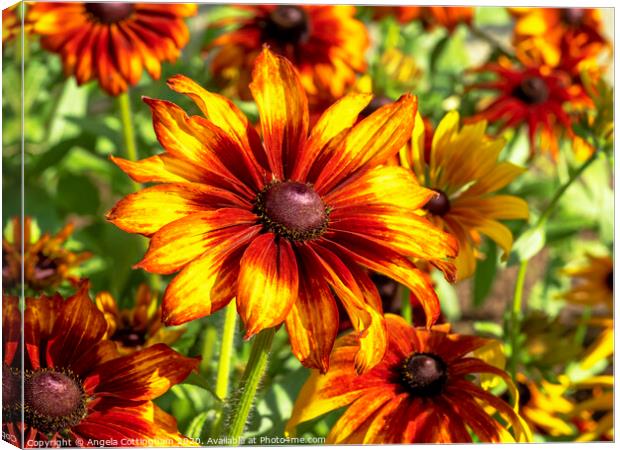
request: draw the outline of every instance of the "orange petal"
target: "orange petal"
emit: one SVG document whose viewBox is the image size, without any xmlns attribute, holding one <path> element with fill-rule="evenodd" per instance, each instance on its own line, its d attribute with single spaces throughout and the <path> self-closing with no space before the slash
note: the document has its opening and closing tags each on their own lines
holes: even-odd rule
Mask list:
<svg viewBox="0 0 620 450">
<path fill-rule="evenodd" d="M 265 161 L 266 157 L 259 137 L 253 125 L 249 123 L 247 117 L 238 109 L 234 103 L 225 97 L 208 91 L 189 78 L 182 75 L 175 75 L 167 81 L 168 86 L 175 91 L 190 96 L 203 113 L 205 117 L 235 140 L 243 151 L 242 156 L 256 183 L 255 187 L 260 191 L 264 186 L 263 179 L 265 175 L 264 169 L 260 166 L 259 161 Z"/>
<path fill-rule="evenodd" d="M 88 293 L 89 283 L 82 282 L 77 293 L 64 303 L 56 319 L 47 348 L 46 360 L 48 367 L 72 367 L 72 363 L 90 350 L 101 341 L 107 330 L 107 323 L 103 315 L 97 308 L 94 302 L 89 298 Z"/>
<path fill-rule="evenodd" d="M 364 206 L 378 204 L 392 206 L 403 209 L 418 210 L 434 195 L 433 191 L 419 185 L 410 171 L 398 166 L 381 166 L 372 169 L 360 176 L 347 181 L 324 197 L 324 201 L 335 210 L 344 207 Z"/>
<path fill-rule="evenodd" d="M 394 397 L 392 390 L 381 387 L 372 388 L 365 391 L 364 394 L 353 402 L 335 424 L 330 431 L 326 439 L 326 443 L 339 443 L 344 441 L 353 433 L 357 431 L 364 423 L 370 417 Z"/>
<path fill-rule="evenodd" d="M 289 61 L 282 57 L 272 54 L 266 46 L 256 59 L 250 89 L 255 100 L 260 114 L 260 122 L 268 160 L 271 170 L 278 179 L 285 179 L 289 177 L 296 162 L 307 137 L 309 118 L 307 98 L 296 71 Z"/>
<path fill-rule="evenodd" d="M 266 233 L 253 240 L 245 252 L 240 263 L 237 298 L 237 308 L 246 328 L 246 339 L 266 328 L 277 326 L 283 322 L 297 298 L 299 278 L 296 256 L 289 241 L 285 239 L 277 239 L 273 233 Z"/>
<path fill-rule="evenodd" d="M 121 200 L 107 213 L 106 218 L 124 231 L 146 235 L 151 235 L 167 224 L 193 213 L 206 211 L 224 207 L 238 207 L 251 210 L 251 204 L 228 191 L 206 185 L 191 183 L 172 183 L 148 187 L 127 196 Z"/>
<path fill-rule="evenodd" d="M 155 155 L 138 161 L 132 161 L 117 157 L 111 156 L 111 160 L 122 170 L 134 180 L 140 183 L 149 183 L 147 182 L 160 183 L 195 182 L 204 182 L 209 180 L 208 173 L 204 172 L 201 167 L 186 160 L 174 157 L 168 154 Z"/>
<path fill-rule="evenodd" d="M 168 325 L 179 325 L 192 320 L 209 315 L 225 306 L 235 295 L 237 288 L 237 279 L 239 271 L 239 262 L 245 247 L 263 229 L 261 224 L 248 229 L 242 237 L 223 241 L 217 246 L 212 246 L 203 256 L 188 264 L 170 283 L 165 291 L 162 306 L 162 313 L 163 321 Z"/>
<path fill-rule="evenodd" d="M 286 319 L 286 325 L 289 336 L 293 354 L 301 361 L 304 366 L 319 369 L 323 374 L 327 371 L 329 364 L 329 357 L 338 332 L 339 322 L 339 315 L 335 300 L 327 283 L 307 271 L 301 266 L 299 270 L 303 271 L 300 278 L 299 294 Z"/>
<path fill-rule="evenodd" d="M 371 100 L 372 96 L 368 94 L 349 94 L 336 102 L 325 111 L 318 120 L 312 130 L 310 136 L 300 152 L 290 179 L 304 181 L 318 155 L 332 138 L 354 125 L 360 112 L 366 107 Z"/>
<path fill-rule="evenodd" d="M 417 105 L 417 99 L 410 95 L 404 95 L 398 101 L 380 108 L 368 117 L 362 120 L 349 131 L 340 151 L 334 152 L 329 160 L 323 167 L 321 172 L 315 182 L 315 189 L 321 194 L 325 194 L 340 182 L 359 170 L 370 168 L 383 163 L 396 154 L 407 142 L 411 137 Z"/>
<path fill-rule="evenodd" d="M 217 210 L 195 213 L 170 223 L 162 228 L 152 236 L 147 253 L 144 257 L 134 268 L 142 268 L 150 272 L 165 274 L 175 272 L 188 263 L 223 241 L 231 241 L 244 236 L 252 225 L 256 223 L 257 217 L 252 213 L 246 210 L 235 208 L 223 208 Z"/>
<path fill-rule="evenodd" d="M 119 397 L 125 400 L 148 400 L 156 398 L 165 393 L 170 387 L 183 381 L 198 365 L 200 359 L 194 358 L 188 358 L 176 352 L 164 344 L 157 344 L 142 350 L 137 351 L 129 355 L 111 360 L 97 367 L 85 380 L 85 385 L 96 386 L 94 391 L 100 395 Z"/>
</svg>

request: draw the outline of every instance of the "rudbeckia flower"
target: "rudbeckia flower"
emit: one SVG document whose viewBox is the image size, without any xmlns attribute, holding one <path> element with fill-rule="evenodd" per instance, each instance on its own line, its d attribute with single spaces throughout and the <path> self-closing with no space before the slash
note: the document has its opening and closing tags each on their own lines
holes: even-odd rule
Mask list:
<svg viewBox="0 0 620 450">
<path fill-rule="evenodd" d="M 608 256 L 596 256 L 591 254 L 587 254 L 587 263 L 583 265 L 569 267 L 563 270 L 563 274 L 573 277 L 573 287 L 567 292 L 563 294 L 562 298 L 569 303 L 587 306 L 606 305 L 610 311 L 613 307 L 613 291 L 614 281 L 613 260 Z"/>
<path fill-rule="evenodd" d="M 3 44 L 14 38 L 21 33 L 21 21 L 18 15 L 18 8 L 20 8 L 21 3 L 17 3 L 2 10 L 2 42 Z"/>
<path fill-rule="evenodd" d="M 560 376 L 556 384 L 543 380 L 539 384 L 527 378 L 522 374 L 517 374 L 517 386 L 519 393 L 519 413 L 528 424 L 532 432 L 547 436 L 557 437 L 564 436 L 571 436 L 575 434 L 575 429 L 565 416 L 573 410 L 574 404 L 568 397 L 569 380 L 564 376 Z"/>
<path fill-rule="evenodd" d="M 492 73 L 497 77 L 494 81 L 476 83 L 468 88 L 473 89 L 488 89 L 497 91 L 498 95 L 476 115 L 476 118 L 483 118 L 492 123 L 499 122 L 502 130 L 526 125 L 532 154 L 539 148 L 544 151 L 549 151 L 554 159 L 558 156 L 558 137 L 564 134 L 573 139 L 575 135 L 572 130 L 574 120 L 565 109 L 570 106 L 580 108 L 591 102 L 581 87 L 573 84 L 569 75 L 560 71 L 554 71 L 545 66 L 531 66 L 523 67 L 515 65 L 504 57 L 497 63 L 488 63 L 476 71 Z M 536 142 L 539 136 L 540 143 Z"/>
<path fill-rule="evenodd" d="M 107 326 L 105 318 L 88 296 L 88 283 L 82 282 L 77 293 L 66 300 L 58 295 L 26 298 L 23 323 L 25 348 L 21 348 L 20 313 L 17 297 L 3 297 L 3 372 L 12 375 L 3 381 L 3 398 L 21 403 L 21 395 L 4 395 L 20 393 L 22 376 L 24 380 L 23 405 L 17 404 L 7 405 L 19 410 L 23 407 L 24 421 L 22 425 L 20 415 L 3 422 L 3 435 L 9 436 L 9 441 L 30 447 L 43 445 L 56 446 L 62 441 L 64 446 L 100 446 L 91 441 L 114 440 L 109 446 L 182 446 L 186 441 L 176 428 L 175 420 L 153 403 L 153 399 L 165 393 L 169 388 L 185 379 L 198 363 L 197 359 L 184 357 L 166 346 L 159 344 L 126 356 L 118 354 L 114 343 L 104 338 Z M 22 351 L 24 356 L 24 366 L 20 365 Z"/>
<path fill-rule="evenodd" d="M 576 442 L 584 442 L 606 440 L 614 440 L 614 422 L 613 418 L 614 392 L 614 375 L 597 375 L 573 384 L 573 388 L 577 389 L 576 397 L 583 397 L 581 401 L 577 401 L 569 416 L 577 420 L 583 427 L 584 423 L 584 414 L 588 419 L 589 426 L 576 438 Z M 587 395 L 578 395 L 583 392 Z"/>
<path fill-rule="evenodd" d="M 140 80 L 144 68 L 152 78 L 159 79 L 162 61 L 174 62 L 189 39 L 189 31 L 183 19 L 196 13 L 196 4 L 107 2 L 88 3 L 74 2 L 37 2 L 29 4 L 26 20 L 34 34 L 40 35 L 42 48 L 61 56 L 66 76 L 74 75 L 79 86 L 96 78 L 101 86 L 108 94 L 115 96 L 125 91 Z"/>
<path fill-rule="evenodd" d="M 298 424 L 343 407 L 347 408 L 326 437 L 328 443 L 340 444 L 449 443 L 472 442 L 471 432 L 484 442 L 528 441 L 529 430 L 514 409 L 507 403 L 471 381 L 472 374 L 491 374 L 501 378 L 514 388 L 509 376 L 505 372 L 478 359 L 467 355 L 488 343 L 486 339 L 449 333 L 448 327 L 429 329 L 411 327 L 400 316 L 386 315 L 389 340 L 388 349 L 381 363 L 366 374 L 358 375 L 354 369 L 354 357 L 359 344 L 358 336 L 351 334 L 339 338 L 331 358 L 330 370 L 325 376 L 314 371 L 304 385 L 296 401 L 287 429 L 291 433 Z M 504 419 L 503 424 L 492 416 L 496 412 Z M 492 409 L 492 415 L 486 412 L 485 407 Z"/>
<path fill-rule="evenodd" d="M 432 136 L 431 147 L 427 148 L 428 138 L 423 121 L 418 114 L 410 145 L 400 151 L 400 164 L 413 172 L 421 185 L 433 190 L 434 195 L 424 207 L 428 219 L 438 226 L 454 235 L 458 239 L 460 250 L 456 261 L 458 278 L 463 279 L 474 274 L 482 233 L 493 240 L 503 249 L 505 257 L 510 252 L 513 241 L 511 231 L 498 220 L 528 219 L 528 205 L 522 198 L 495 193 L 506 186 L 525 170 L 509 162 L 498 162 L 498 157 L 505 143 L 501 138 L 491 138 L 485 134 L 487 123 L 483 119 L 461 127 L 459 114 L 453 110 L 444 117 Z"/>
<path fill-rule="evenodd" d="M 117 343 L 121 353 L 126 354 L 159 343 L 170 345 L 177 341 L 184 332 L 184 329 L 172 329 L 164 327 L 161 318 L 161 308 L 157 303 L 157 297 L 146 284 L 141 284 L 137 290 L 135 301 L 132 308 L 120 310 L 114 297 L 108 292 L 101 292 L 96 295 L 95 302 L 98 308 L 104 315 L 108 324 L 107 338 Z"/>
<path fill-rule="evenodd" d="M 44 234 L 35 241 L 32 235 L 32 219 L 24 216 L 24 227 L 23 231 L 24 243 L 24 255 L 23 262 L 25 286 L 34 290 L 43 290 L 56 287 L 65 281 L 77 282 L 77 278 L 70 271 L 92 256 L 87 252 L 75 253 L 65 248 L 65 242 L 73 232 L 74 226 L 71 222 L 67 224 L 55 235 Z M 21 221 L 19 217 L 14 217 L 11 223 L 11 236 L 4 236 L 2 241 L 3 255 L 2 267 L 3 271 L 3 289 L 10 289 L 19 285 L 21 281 L 22 253 L 22 232 Z"/>
<path fill-rule="evenodd" d="M 429 281 L 406 257 L 417 257 L 441 266 L 451 278 L 454 268 L 449 261 L 458 251 L 455 240 L 418 216 L 419 209 L 434 193 L 417 185 L 412 175 L 402 168 L 381 166 L 407 141 L 412 131 L 417 99 L 408 94 L 356 124 L 358 115 L 370 101 L 370 95 L 351 94 L 336 102 L 309 131 L 307 99 L 298 75 L 291 63 L 265 49 L 257 60 L 250 88 L 258 106 L 263 141 L 244 115 L 228 99 L 209 92 L 184 76 L 172 77 L 168 83 L 173 90 L 189 95 L 205 115 L 188 117 L 175 103 L 145 98 L 152 111 L 156 135 L 167 152 L 138 162 L 112 158 L 135 181 L 160 183 L 125 197 L 108 214 L 108 219 L 127 232 L 143 234 L 151 239 L 147 255 L 135 266 L 162 275 L 181 271 L 168 285 L 163 298 L 163 319 L 167 325 L 177 325 L 214 313 L 234 298 L 248 338 L 265 329 L 286 323 L 294 353 L 304 364 L 326 370 L 339 322 L 334 293 L 343 304 L 356 330 L 363 335 L 357 367 L 363 372 L 378 362 L 385 351 L 386 338 L 379 296 L 365 269 L 375 270 L 404 284 L 421 297 L 431 319 L 439 314 L 439 303 Z"/>
<path fill-rule="evenodd" d="M 555 67 L 563 64 L 563 60 L 569 55 L 577 56 L 580 60 L 596 59 L 602 50 L 609 45 L 607 41 L 602 34 L 602 19 L 600 10 L 587 8 L 551 8 L 529 7 L 516 7 L 507 9 L 515 17 L 514 36 L 513 40 L 517 53 L 522 57 L 533 59 L 550 66 Z"/>
<path fill-rule="evenodd" d="M 357 74 L 366 70 L 364 54 L 369 46 L 368 33 L 363 23 L 354 18 L 356 11 L 355 6 L 339 5 L 244 5 L 236 8 L 246 15 L 225 19 L 224 24 L 238 26 L 234 31 L 226 32 L 217 38 L 209 45 L 208 50 L 215 53 L 211 67 L 215 76 L 232 88 L 230 93 L 238 95 L 245 99 L 252 98 L 248 86 L 256 58 L 265 44 L 274 52 L 287 58 L 299 71 L 302 84 L 312 104 L 330 102 L 341 97 L 354 82 Z"/>
<path fill-rule="evenodd" d="M 391 7 L 374 7 L 375 18 L 381 18 L 390 15 L 394 16 L 400 23 L 405 24 L 415 20 L 420 20 L 426 29 L 432 29 L 438 26 L 443 27 L 452 32 L 460 23 L 469 24 L 473 21 L 474 8 L 470 7 L 453 7 L 431 6 L 393 6 Z"/>
</svg>

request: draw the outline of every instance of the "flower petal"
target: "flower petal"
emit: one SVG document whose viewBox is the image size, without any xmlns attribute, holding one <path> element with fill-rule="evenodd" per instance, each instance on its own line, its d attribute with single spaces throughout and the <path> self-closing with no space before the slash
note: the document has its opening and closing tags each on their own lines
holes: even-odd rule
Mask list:
<svg viewBox="0 0 620 450">
<path fill-rule="evenodd" d="M 335 137 L 343 131 L 353 126 L 358 118 L 358 114 L 366 107 L 371 100 L 372 96 L 368 94 L 348 94 L 333 104 L 323 113 L 314 126 L 308 139 L 302 149 L 297 160 L 290 178 L 294 180 L 304 181 L 317 157 L 330 140 Z"/>
<path fill-rule="evenodd" d="M 297 357 L 304 366 L 319 369 L 323 374 L 327 371 L 329 364 L 329 357 L 338 332 L 339 322 L 339 315 L 336 302 L 327 283 L 305 270 L 304 270 L 303 260 L 299 267 L 301 272 L 298 298 L 294 303 L 286 319 L 286 326 L 290 341 L 293 354 Z"/>
<path fill-rule="evenodd" d="M 325 194 L 343 180 L 347 178 L 357 171 L 384 163 L 389 158 L 397 154 L 400 149 L 411 137 L 417 105 L 417 99 L 410 95 L 405 95 L 392 104 L 382 107 L 366 118 L 362 120 L 349 131 L 340 150 L 333 153 L 330 159 L 323 167 L 314 184 L 316 191 L 320 194 Z"/>
<path fill-rule="evenodd" d="M 237 279 L 239 271 L 239 262 L 245 248 L 251 240 L 263 229 L 261 224 L 248 229 L 246 234 L 241 237 L 223 241 L 217 246 L 213 246 L 199 258 L 188 264 L 170 283 L 166 289 L 162 305 L 162 319 L 168 325 L 179 325 L 192 320 L 209 315 L 225 306 L 235 295 L 237 288 Z"/>
<path fill-rule="evenodd" d="M 237 308 L 246 328 L 246 339 L 266 328 L 277 326 L 283 322 L 297 298 L 299 278 L 296 256 L 290 243 L 287 239 L 279 239 L 272 233 L 266 233 L 253 240 L 241 258 L 238 284 L 237 301 Z"/>
<path fill-rule="evenodd" d="M 47 346 L 46 359 L 48 367 L 72 367 L 72 363 L 90 350 L 101 341 L 107 330 L 107 323 L 103 315 L 97 308 L 94 302 L 89 298 L 88 293 L 89 283 L 82 282 L 77 293 L 68 299 L 63 305 L 57 317 Z"/>
<path fill-rule="evenodd" d="M 138 161 L 132 161 L 117 157 L 111 156 L 112 161 L 135 181 L 141 183 L 149 183 L 147 182 L 162 183 L 193 182 L 208 182 L 209 178 L 200 167 L 184 159 L 176 158 L 168 154 L 155 155 Z"/>
<path fill-rule="evenodd" d="M 170 183 L 145 188 L 122 199 L 107 213 L 106 218 L 124 231 L 146 235 L 152 235 L 165 225 L 193 213 L 228 207 L 238 207 L 250 210 L 252 205 L 229 191 L 196 183 Z"/>
<path fill-rule="evenodd" d="M 85 386 L 91 386 L 97 395 L 118 397 L 124 400 L 148 400 L 156 398 L 168 391 L 170 387 L 183 381 L 199 364 L 199 359 L 186 357 L 173 350 L 164 344 L 157 344 L 123 357 L 114 359 L 98 366 L 84 382 Z"/>
<path fill-rule="evenodd" d="M 221 241 L 230 241 L 243 236 L 252 225 L 256 224 L 257 218 L 254 214 L 246 210 L 237 208 L 222 208 L 217 210 L 195 213 L 167 224 L 151 237 L 149 248 L 142 261 L 136 264 L 133 268 L 141 268 L 150 272 L 166 274 L 175 272 L 202 254 L 213 246 L 221 245 Z"/>
<path fill-rule="evenodd" d="M 260 114 L 260 122 L 268 160 L 271 170 L 278 179 L 285 179 L 289 177 L 307 137 L 309 119 L 308 104 L 305 92 L 300 82 L 298 73 L 289 61 L 282 57 L 274 55 L 266 46 L 255 61 L 252 83 L 250 89 L 255 100 Z"/>
</svg>

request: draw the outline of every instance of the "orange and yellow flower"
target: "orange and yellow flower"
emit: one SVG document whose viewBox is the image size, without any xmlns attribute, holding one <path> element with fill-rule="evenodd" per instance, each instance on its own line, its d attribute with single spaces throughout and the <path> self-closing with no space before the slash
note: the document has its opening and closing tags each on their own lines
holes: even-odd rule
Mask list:
<svg viewBox="0 0 620 450">
<path fill-rule="evenodd" d="M 569 380 L 563 375 L 559 377 L 558 383 L 553 383 L 543 380 L 538 383 L 526 378 L 523 374 L 517 374 L 517 387 L 519 391 L 519 413 L 528 424 L 533 432 L 547 436 L 557 437 L 574 435 L 575 429 L 567 419 L 567 415 L 573 410 L 574 404 L 568 397 Z"/>
<path fill-rule="evenodd" d="M 354 359 L 360 340 L 354 333 L 339 338 L 331 358 L 330 371 L 323 375 L 314 370 L 303 387 L 296 401 L 287 429 L 291 433 L 298 424 L 313 419 L 333 410 L 348 406 L 327 436 L 327 442 L 338 444 L 453 443 L 472 442 L 471 432 L 484 442 L 529 441 L 529 429 L 510 405 L 471 381 L 472 374 L 489 374 L 499 377 L 515 388 L 506 372 L 467 354 L 489 343 L 487 339 L 449 333 L 449 327 L 441 326 L 431 330 L 409 326 L 400 316 L 386 315 L 389 340 L 388 349 L 381 363 L 366 374 L 358 375 L 354 368 Z M 503 424 L 493 417 L 496 412 L 503 418 Z M 490 415 L 484 407 L 491 409 Z"/>
<path fill-rule="evenodd" d="M 582 8 L 555 8 L 513 7 L 508 10 L 515 18 L 514 36 L 513 40 L 518 56 L 524 60 L 533 61 L 555 67 L 561 67 L 566 65 L 569 59 L 580 63 L 595 60 L 599 55 L 609 44 L 602 33 L 602 22 L 601 13 L 598 9 Z M 572 64 L 577 68 L 578 64 Z"/>
<path fill-rule="evenodd" d="M 438 26 L 446 28 L 451 32 L 461 23 L 469 25 L 473 21 L 474 7 L 453 7 L 431 6 L 394 6 L 392 7 L 374 7 L 373 9 L 375 18 L 381 18 L 390 15 L 395 17 L 402 24 L 408 23 L 414 20 L 420 20 L 426 29 L 431 29 Z"/>
<path fill-rule="evenodd" d="M 565 108 L 579 109 L 592 103 L 581 86 L 575 85 L 569 74 L 559 71 L 554 71 L 545 66 L 517 66 L 506 58 L 501 58 L 499 62 L 486 64 L 477 70 L 481 72 L 487 72 L 496 75 L 496 80 L 476 83 L 469 88 L 478 89 L 490 89 L 498 92 L 497 96 L 477 114 L 475 118 L 483 118 L 492 123 L 498 122 L 501 126 L 501 130 L 526 126 L 532 155 L 539 147 L 542 151 L 549 151 L 555 160 L 559 152 L 558 136 L 565 135 L 571 138 L 575 137 L 572 127 L 574 121 Z"/>
<path fill-rule="evenodd" d="M 563 299 L 570 303 L 587 306 L 605 305 L 611 311 L 613 308 L 613 291 L 614 281 L 613 260 L 608 256 L 599 256 L 587 254 L 587 262 L 586 264 L 564 269 L 564 274 L 573 277 L 573 287 L 563 295 Z"/>
<path fill-rule="evenodd" d="M 74 75 L 79 86 L 96 78 L 101 86 L 110 95 L 116 96 L 139 82 L 144 68 L 152 78 L 159 79 L 162 61 L 174 62 L 189 39 L 189 31 L 183 19 L 196 13 L 196 4 L 102 2 L 94 3 L 64 2 L 37 2 L 29 4 L 26 20 L 34 34 L 40 35 L 42 47 L 61 56 L 66 76 Z"/>
<path fill-rule="evenodd" d="M 574 383 L 572 387 L 577 390 L 576 396 L 579 397 L 580 392 L 584 394 L 585 399 L 576 402 L 573 409 L 570 411 L 569 416 L 578 423 L 581 428 L 581 433 L 576 439 L 577 442 L 585 442 L 606 440 L 613 441 L 614 437 L 614 375 L 599 375 Z"/>
<path fill-rule="evenodd" d="M 135 265 L 148 271 L 167 274 L 182 271 L 169 283 L 163 298 L 163 319 L 167 325 L 178 325 L 213 313 L 228 304 L 233 297 L 249 338 L 264 329 L 286 323 L 294 354 L 306 365 L 326 370 L 339 323 L 334 293 L 343 304 L 356 330 L 364 336 L 357 360 L 359 371 L 366 371 L 380 361 L 387 343 L 379 296 L 365 269 L 376 271 L 403 283 L 419 296 L 428 312 L 429 326 L 439 313 L 439 304 L 429 280 L 407 257 L 421 258 L 442 267 L 449 279 L 455 274 L 450 260 L 457 254 L 457 241 L 419 216 L 419 209 L 434 193 L 417 185 L 412 175 L 400 167 L 383 166 L 411 136 L 417 100 L 408 94 L 357 123 L 357 116 L 369 103 L 371 95 L 349 94 L 329 108 L 310 131 L 306 95 L 299 76 L 291 63 L 266 48 L 257 60 L 251 87 L 259 111 L 263 141 L 245 116 L 226 98 L 207 91 L 185 76 L 175 76 L 167 82 L 173 90 L 189 95 L 205 115 L 188 117 L 175 103 L 145 98 L 153 113 L 155 133 L 166 152 L 137 162 L 113 158 L 117 165 L 138 182 L 159 183 L 124 198 L 108 213 L 108 219 L 127 232 L 143 234 L 151 239 L 149 249 L 143 260 Z"/>
<path fill-rule="evenodd" d="M 364 55 L 369 45 L 368 33 L 363 23 L 354 18 L 356 10 L 354 6 L 338 5 L 247 5 L 236 7 L 248 14 L 223 21 L 226 25 L 235 24 L 237 28 L 216 38 L 207 49 L 215 53 L 211 67 L 216 77 L 229 87 L 228 94 L 237 95 L 244 99 L 252 99 L 248 86 L 256 58 L 265 44 L 274 52 L 287 58 L 299 70 L 301 82 L 308 95 L 311 105 L 331 103 L 345 94 L 350 86 L 355 82 L 356 74 L 365 71 L 367 66 Z"/>
<path fill-rule="evenodd" d="M 34 242 L 33 237 L 32 218 L 25 216 L 24 221 L 23 233 L 24 245 L 24 258 L 22 258 L 22 229 L 20 217 L 12 218 L 10 236 L 4 236 L 2 241 L 3 255 L 2 267 L 3 271 L 3 289 L 11 289 L 21 284 L 21 270 L 23 262 L 24 276 L 24 282 L 27 287 L 34 290 L 43 290 L 57 287 L 65 281 L 76 282 L 77 278 L 70 272 L 91 256 L 88 252 L 75 253 L 65 248 L 65 242 L 73 231 L 74 227 L 73 223 L 68 223 L 54 237 L 47 232 Z"/>
<path fill-rule="evenodd" d="M 129 309 L 119 309 L 116 300 L 109 292 L 101 292 L 96 295 L 95 302 L 98 308 L 104 315 L 108 324 L 106 337 L 117 343 L 121 353 L 126 354 L 160 343 L 170 345 L 177 341 L 185 331 L 179 328 L 173 329 L 164 327 L 161 317 L 161 308 L 158 304 L 157 297 L 146 284 L 141 284 L 137 289 L 135 302 L 133 307 Z"/>
<path fill-rule="evenodd" d="M 3 394 L 19 392 L 22 375 L 24 379 L 23 406 L 19 395 L 5 396 L 9 400 L 16 397 L 24 411 L 24 423 L 18 416 L 3 422 L 3 433 L 13 443 L 31 447 L 45 443 L 50 446 L 58 446 L 59 441 L 70 441 L 71 446 L 92 446 L 92 441 L 115 440 L 120 446 L 182 446 L 186 440 L 177 430 L 175 420 L 153 403 L 153 399 L 165 393 L 171 386 L 184 380 L 198 364 L 198 359 L 184 357 L 162 343 L 122 357 L 116 350 L 116 345 L 105 338 L 107 324 L 105 318 L 88 296 L 88 282 L 82 282 L 77 293 L 65 301 L 59 294 L 50 297 L 26 298 L 24 316 L 24 336 L 25 348 L 21 348 L 20 313 L 17 297 L 3 297 L 3 372 L 14 374 L 3 385 Z M 25 365 L 21 366 L 22 351 Z"/>
<path fill-rule="evenodd" d="M 21 3 L 17 3 L 2 10 L 2 42 L 3 44 L 16 37 L 20 33 L 21 27 L 21 22 L 20 18 L 18 14 L 18 8 L 20 8 Z"/>
<path fill-rule="evenodd" d="M 525 170 L 509 162 L 498 162 L 498 157 L 505 143 L 503 139 L 489 137 L 485 133 L 487 123 L 483 119 L 461 127 L 459 114 L 454 110 L 444 117 L 432 135 L 431 147 L 427 147 L 428 133 L 420 116 L 416 116 L 416 123 L 410 145 L 403 148 L 400 153 L 400 162 L 403 167 L 412 171 L 421 185 L 433 190 L 435 194 L 424 207 L 429 220 L 458 238 L 460 250 L 456 261 L 458 278 L 463 279 L 474 274 L 482 233 L 493 240 L 503 249 L 505 257 L 510 252 L 513 241 L 512 232 L 498 220 L 528 219 L 528 205 L 522 198 L 497 193 Z"/>
</svg>

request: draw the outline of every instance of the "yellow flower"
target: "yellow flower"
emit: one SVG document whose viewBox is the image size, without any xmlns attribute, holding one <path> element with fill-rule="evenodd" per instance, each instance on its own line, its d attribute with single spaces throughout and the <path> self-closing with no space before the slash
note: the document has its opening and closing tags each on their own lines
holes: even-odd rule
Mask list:
<svg viewBox="0 0 620 450">
<path fill-rule="evenodd" d="M 453 111 L 446 115 L 435 130 L 430 148 L 426 147 L 425 128 L 421 117 L 417 115 L 411 145 L 402 149 L 400 153 L 401 165 L 413 171 L 420 184 L 435 191 L 435 196 L 424 206 L 429 220 L 455 236 L 459 242 L 460 250 L 457 259 L 457 278 L 462 279 L 474 274 L 482 234 L 488 236 L 502 248 L 506 258 L 512 247 L 513 241 L 512 232 L 498 220 L 527 219 L 529 213 L 527 204 L 522 198 L 495 193 L 507 185 L 525 170 L 509 162 L 497 162 L 498 156 L 504 145 L 504 140 L 491 138 L 485 134 L 487 122 L 483 120 L 459 127 L 459 113 Z"/>
<path fill-rule="evenodd" d="M 573 277 L 573 288 L 563 295 L 563 299 L 570 303 L 589 306 L 594 306 L 603 304 L 611 310 L 613 307 L 613 260 L 608 256 L 595 256 L 587 253 L 588 264 L 568 268 L 563 271 L 566 275 Z"/>
<path fill-rule="evenodd" d="M 574 406 L 569 415 L 575 419 L 582 418 L 581 425 L 587 428 L 577 437 L 576 441 L 583 442 L 602 440 L 613 440 L 613 427 L 614 379 L 613 375 L 601 375 L 591 377 L 585 380 L 575 383 L 573 387 L 586 393 L 585 400 L 579 402 Z M 582 417 L 586 418 L 585 422 Z"/>
</svg>

